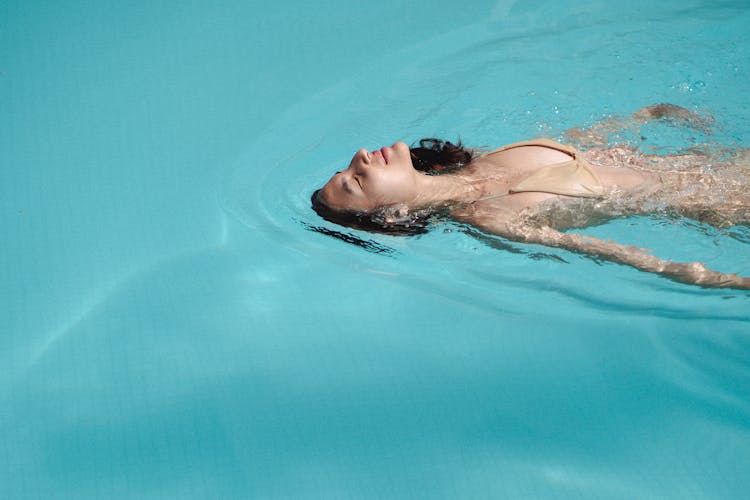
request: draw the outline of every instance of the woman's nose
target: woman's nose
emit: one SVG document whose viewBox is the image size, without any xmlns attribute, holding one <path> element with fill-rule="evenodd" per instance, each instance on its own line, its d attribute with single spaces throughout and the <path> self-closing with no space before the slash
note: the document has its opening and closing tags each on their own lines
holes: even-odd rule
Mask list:
<svg viewBox="0 0 750 500">
<path fill-rule="evenodd" d="M 356 154 L 358 156 L 365 162 L 368 163 L 370 162 L 370 153 L 367 149 L 363 148 L 359 150 L 358 150 Z"/>
</svg>

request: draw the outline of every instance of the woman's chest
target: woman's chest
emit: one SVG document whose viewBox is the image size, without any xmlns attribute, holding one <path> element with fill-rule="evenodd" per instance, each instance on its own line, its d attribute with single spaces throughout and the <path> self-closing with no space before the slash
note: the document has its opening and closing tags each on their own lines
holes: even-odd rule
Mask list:
<svg viewBox="0 0 750 500">
<path fill-rule="evenodd" d="M 474 162 L 471 169 L 468 173 L 471 181 L 481 193 L 481 198 L 487 198 L 508 195 L 511 188 L 520 183 L 544 167 L 562 162 L 569 161 L 571 157 L 561 152 L 542 147 L 530 146 L 526 146 L 509 150 L 490 153 Z M 536 200 L 533 196 L 527 197 L 522 195 L 508 202 L 512 206 L 526 205 L 529 200 Z"/>
</svg>

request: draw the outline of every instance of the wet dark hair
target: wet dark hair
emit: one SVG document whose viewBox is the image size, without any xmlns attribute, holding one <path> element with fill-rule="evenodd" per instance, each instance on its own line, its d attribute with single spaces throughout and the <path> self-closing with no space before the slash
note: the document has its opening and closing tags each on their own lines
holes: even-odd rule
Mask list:
<svg viewBox="0 0 750 500">
<path fill-rule="evenodd" d="M 339 225 L 370 232 L 393 235 L 415 235 L 427 233 L 429 225 L 447 215 L 447 207 L 437 208 L 433 207 L 412 211 L 405 215 L 397 213 L 393 208 L 385 207 L 369 212 L 332 209 L 321 198 L 319 189 L 312 194 L 311 201 L 313 210 L 324 219 Z M 460 141 L 456 144 L 434 138 L 424 138 L 419 141 L 419 146 L 411 146 L 410 153 L 414 168 L 429 175 L 441 175 L 457 171 L 471 162 L 475 155 L 474 151 L 463 146 Z"/>
<path fill-rule="evenodd" d="M 399 215 L 392 209 L 386 207 L 369 212 L 333 209 L 324 203 L 320 196 L 321 190 L 317 189 L 311 196 L 312 208 L 319 216 L 328 221 L 343 226 L 359 230 L 383 234 L 404 236 L 428 233 L 428 225 L 447 211 L 430 208 L 413 211 L 406 215 Z"/>
<path fill-rule="evenodd" d="M 456 171 L 472 161 L 475 154 L 473 150 L 465 148 L 460 141 L 456 144 L 438 139 L 434 138 L 426 138 L 419 140 L 419 147 L 411 146 L 410 151 L 413 165 L 415 169 L 426 173 L 430 175 L 438 175 Z"/>
</svg>

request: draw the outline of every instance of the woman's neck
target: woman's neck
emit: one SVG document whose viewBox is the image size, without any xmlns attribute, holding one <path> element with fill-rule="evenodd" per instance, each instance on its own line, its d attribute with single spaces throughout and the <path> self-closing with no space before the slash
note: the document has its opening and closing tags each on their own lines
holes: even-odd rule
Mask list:
<svg viewBox="0 0 750 500">
<path fill-rule="evenodd" d="M 461 172 L 434 176 L 419 173 L 420 193 L 413 202 L 414 208 L 420 208 L 435 205 L 455 203 L 470 203 L 478 200 L 486 195 L 485 190 L 486 180 L 480 179 L 474 179 Z"/>
</svg>

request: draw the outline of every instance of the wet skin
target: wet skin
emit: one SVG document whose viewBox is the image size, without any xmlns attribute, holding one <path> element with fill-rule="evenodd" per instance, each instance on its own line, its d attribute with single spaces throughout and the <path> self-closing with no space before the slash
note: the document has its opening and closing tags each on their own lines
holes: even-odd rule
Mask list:
<svg viewBox="0 0 750 500">
<path fill-rule="evenodd" d="M 403 203 L 410 204 L 417 200 L 423 183 L 421 177 L 426 177 L 413 168 L 409 148 L 404 142 L 396 142 L 390 147 L 386 147 L 370 152 L 364 148 L 357 151 L 346 169 L 333 175 L 321 190 L 323 200 L 330 208 L 368 212 L 380 207 Z"/>
<path fill-rule="evenodd" d="M 716 272 L 698 263 L 680 263 L 665 261 L 639 248 L 581 235 L 564 233 L 549 225 L 529 225 L 525 214 L 548 201 L 565 196 L 542 192 L 510 192 L 510 187 L 544 166 L 567 160 L 571 156 L 544 147 L 528 146 L 489 153 L 474 160 L 460 171 L 452 174 L 430 176 L 413 169 L 409 148 L 404 142 L 397 143 L 372 152 L 362 149 L 357 152 L 346 169 L 335 174 L 320 191 L 320 200 L 334 210 L 368 212 L 383 208 L 397 208 L 399 213 L 430 206 L 451 206 L 451 218 L 471 225 L 483 231 L 516 241 L 540 244 L 595 256 L 667 277 L 675 281 L 708 287 L 750 289 L 750 278 Z M 663 189 L 661 178 L 668 178 L 667 172 L 656 175 L 623 166 L 590 164 L 605 188 L 626 198 L 639 192 Z"/>
</svg>

